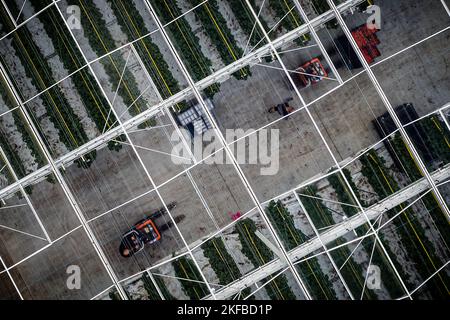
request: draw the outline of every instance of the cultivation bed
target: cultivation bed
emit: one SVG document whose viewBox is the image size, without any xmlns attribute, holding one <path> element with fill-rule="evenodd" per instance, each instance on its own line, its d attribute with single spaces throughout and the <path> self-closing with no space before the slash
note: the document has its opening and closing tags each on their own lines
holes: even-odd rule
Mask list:
<svg viewBox="0 0 450 320">
<path fill-rule="evenodd" d="M 40 96 L 25 104 L 29 111 L 30 109 L 36 120 L 35 122 L 40 128 L 45 135 L 47 143 L 50 147 L 50 149 L 56 157 L 64 154 L 68 152 L 67 147 L 59 140 L 58 131 L 48 117 L 45 109 L 43 101 Z M 22 64 L 11 52 L 15 51 L 11 45 L 11 41 L 9 38 L 2 40 L 2 44 L 0 47 L 0 53 L 2 56 L 6 67 L 14 73 L 12 75 L 17 86 L 19 93 L 25 98 L 30 98 L 37 94 L 37 90 L 34 86 L 31 79 L 26 74 L 25 69 Z"/>
<path fill-rule="evenodd" d="M 68 76 L 70 72 L 65 67 L 60 56 L 58 56 L 51 39 L 45 30 L 42 22 L 38 19 L 33 19 L 27 23 L 27 27 L 32 35 L 38 48 L 44 57 L 47 57 L 47 62 L 49 65 L 55 80 L 58 81 Z M 70 77 L 59 83 L 58 87 L 66 98 L 70 106 L 79 118 L 89 140 L 94 138 L 99 135 L 99 131 L 89 116 L 82 101 L 82 98 L 80 94 L 76 89 L 73 79 Z"/>
<path fill-rule="evenodd" d="M 209 37 L 206 33 L 201 23 L 198 19 L 195 14 L 201 8 L 196 8 L 194 11 L 187 14 L 184 17 L 191 27 L 195 35 L 198 37 L 200 46 L 204 56 L 208 57 L 212 63 L 211 70 L 214 72 L 225 66 L 220 57 L 219 49 L 214 45 Z M 181 0 L 177 2 L 182 12 L 186 12 L 192 9 L 192 4 L 187 0 Z"/>
<path fill-rule="evenodd" d="M 188 86 L 187 81 L 173 55 L 166 43 L 160 31 L 154 32 L 157 28 L 156 24 L 152 18 L 148 10 L 143 1 L 139 0 L 133 0 L 133 3 L 136 9 L 140 12 L 145 26 L 147 30 L 152 33 L 150 36 L 151 41 L 157 46 L 164 60 L 167 64 L 169 71 L 178 83 L 180 88 L 184 88 Z"/>
</svg>

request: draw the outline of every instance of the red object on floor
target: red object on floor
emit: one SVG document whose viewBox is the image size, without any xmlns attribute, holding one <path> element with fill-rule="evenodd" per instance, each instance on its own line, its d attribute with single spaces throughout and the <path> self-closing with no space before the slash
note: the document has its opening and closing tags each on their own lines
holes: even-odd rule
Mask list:
<svg viewBox="0 0 450 320">
<path fill-rule="evenodd" d="M 358 27 L 351 32 L 354 39 L 363 54 L 364 57 L 368 64 L 371 64 L 375 58 L 380 56 L 381 54 L 377 47 L 380 42 L 376 34 L 377 30 L 376 28 L 372 29 L 369 29 L 366 24 L 365 24 Z"/>
<path fill-rule="evenodd" d="M 238 219 L 239 217 L 240 219 L 241 213 L 239 210 L 238 213 L 237 211 L 234 215 L 232 212 L 229 212 L 229 214 L 232 220 L 234 221 Z"/>
</svg>

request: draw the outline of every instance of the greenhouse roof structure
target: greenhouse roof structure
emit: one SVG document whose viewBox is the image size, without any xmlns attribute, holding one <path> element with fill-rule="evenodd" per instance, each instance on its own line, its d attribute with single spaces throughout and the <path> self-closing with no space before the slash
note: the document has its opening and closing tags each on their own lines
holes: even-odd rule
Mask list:
<svg viewBox="0 0 450 320">
<path fill-rule="evenodd" d="M 403 0 L 1 0 L 0 9 L 0 300 L 60 299 L 105 300 L 323 300 L 447 299 L 450 286 L 450 80 L 449 73 L 450 3 L 446 0 L 413 1 Z"/>
</svg>

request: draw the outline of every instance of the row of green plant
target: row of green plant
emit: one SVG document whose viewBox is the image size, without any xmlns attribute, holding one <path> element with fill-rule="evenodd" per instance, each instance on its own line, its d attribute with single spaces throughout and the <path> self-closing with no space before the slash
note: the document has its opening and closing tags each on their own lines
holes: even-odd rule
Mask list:
<svg viewBox="0 0 450 320">
<path fill-rule="evenodd" d="M 405 294 L 397 278 L 393 272 L 385 271 L 382 275 L 382 281 L 390 296 L 394 298 L 399 297 Z M 337 195 L 339 201 L 352 204 L 353 202 L 350 194 L 341 176 L 332 175 L 328 178 L 329 182 L 336 191 Z M 377 244 L 372 259 L 372 264 L 379 266 L 388 266 L 390 263 L 379 244 Z M 362 203 L 362 200 L 359 192 L 348 169 L 344 168 L 343 172 L 346 178 L 354 192 L 358 200 Z M 372 252 L 373 245 L 372 241 L 374 237 L 363 239 L 362 245 L 366 250 L 368 252 Z M 358 236 L 366 235 L 370 231 L 367 224 L 365 224 L 355 229 Z M 354 207 L 341 205 L 344 211 L 349 216 L 356 214 L 359 210 Z M 396 259 L 395 255 L 389 254 L 390 250 L 389 246 L 387 246 L 383 235 L 379 233 L 379 237 L 389 255 L 392 259 Z"/>
<path fill-rule="evenodd" d="M 312 0 L 311 3 L 312 6 L 316 14 L 320 15 L 330 10 L 327 0 Z"/>
<path fill-rule="evenodd" d="M 194 11 L 197 19 L 201 21 L 203 28 L 213 44 L 214 44 L 220 55 L 221 59 L 226 66 L 238 60 L 243 54 L 243 50 L 237 44 L 235 39 L 227 25 L 225 20 L 220 11 L 216 0 L 209 0 Z M 250 68 L 247 66 L 232 74 L 236 79 L 245 79 L 251 76 Z M 200 0 L 188 0 L 194 6 L 198 6 L 202 1 Z"/>
<path fill-rule="evenodd" d="M 286 249 L 290 250 L 297 247 L 308 240 L 305 234 L 300 230 L 295 227 L 293 218 L 289 211 L 280 200 L 276 202 L 272 200 L 266 208 L 269 218 L 276 229 Z M 306 280 L 305 283 L 309 292 L 316 299 L 338 299 L 329 278 L 322 270 L 316 258 L 312 258 L 298 265 L 298 270 L 302 279 Z"/>
<path fill-rule="evenodd" d="M 328 181 L 335 191 L 339 202 L 344 203 L 349 205 L 341 205 L 343 210 L 348 217 L 350 217 L 358 213 L 359 209 L 355 207 L 356 203 L 347 186 L 344 180 L 340 174 L 334 174 L 328 177 Z M 356 190 L 355 193 L 358 192 L 356 186 L 351 178 L 350 173 L 348 169 L 342 169 L 353 190 Z"/>
<path fill-rule="evenodd" d="M 121 50 L 111 53 L 117 47 L 111 34 L 107 27 L 106 23 L 101 12 L 95 5 L 92 0 L 68 0 L 68 5 L 76 5 L 80 7 L 81 13 L 80 21 L 85 21 L 83 28 L 84 35 L 88 40 L 93 50 L 98 56 L 102 56 L 108 53 L 108 55 L 100 60 L 108 76 L 114 91 L 119 86 L 117 93 L 122 99 L 125 105 L 132 116 L 136 115 L 147 109 L 147 102 L 141 95 L 136 79 L 128 67 L 125 68 L 126 63 Z M 146 122 L 139 126 L 141 129 L 150 125 Z"/>
<path fill-rule="evenodd" d="M 162 300 L 160 295 L 157 289 L 147 273 L 145 272 L 142 277 L 141 279 L 144 283 L 144 287 L 147 293 L 150 300 Z M 163 280 L 159 277 L 153 276 L 154 280 L 159 289 L 165 300 L 177 300 L 176 298 L 172 296 L 170 292 L 168 290 Z"/>
<path fill-rule="evenodd" d="M 66 69 L 70 74 L 79 69 L 79 71 L 72 75 L 71 78 L 86 110 L 100 132 L 106 129 L 110 129 L 114 124 L 116 120 L 114 114 L 109 113 L 110 109 L 108 103 L 99 86 L 87 67 L 80 70 L 85 64 L 81 53 L 77 47 L 73 39 L 70 35 L 60 15 L 56 12 L 56 8 L 50 8 L 39 15 L 39 19 L 43 24 L 47 34 L 51 39 L 56 51 Z M 32 0 L 31 3 L 36 7 L 40 0 Z"/>
<path fill-rule="evenodd" d="M 317 15 L 320 15 L 330 10 L 331 10 L 330 6 L 328 5 L 327 0 L 312 0 L 312 5 L 314 10 Z M 336 19 L 334 19 L 325 23 L 326 27 L 330 29 L 336 29 L 339 25 Z M 337 5 L 342 1 L 338 1 L 334 0 L 336 5 Z"/>
<path fill-rule="evenodd" d="M 382 233 L 377 233 L 386 253 L 386 255 L 383 250 L 378 242 L 375 244 L 376 239 L 374 236 L 363 239 L 362 245 L 366 250 L 366 252 L 372 252 L 374 244 L 375 248 L 372 257 L 372 265 L 378 266 L 383 271 L 381 274 L 381 279 L 384 286 L 392 299 L 403 297 L 406 293 L 392 267 L 391 263 L 386 256 L 387 253 L 395 266 L 399 265 L 396 255 L 392 251 L 387 241 Z M 396 267 L 399 274 L 402 279 L 406 279 L 406 274 L 402 269 L 400 270 Z M 365 234 L 369 232 L 369 228 L 366 224 L 361 227 Z"/>
<path fill-rule="evenodd" d="M 317 194 L 317 190 L 315 186 L 310 186 L 303 189 L 299 195 L 306 211 L 309 215 L 313 223 L 318 229 L 331 226 L 335 224 L 330 211 L 322 202 Z M 365 279 L 362 267 L 351 257 L 340 271 L 350 290 L 353 294 L 357 295 L 361 293 L 364 286 L 364 281 Z M 344 246 L 332 251 L 331 255 L 335 261 L 343 263 L 350 256 L 351 252 L 348 246 Z M 377 296 L 371 290 L 364 290 L 364 297 L 367 299 L 377 299 Z M 343 238 L 339 238 L 334 241 L 332 247 L 341 245 L 347 241 Z"/>
<path fill-rule="evenodd" d="M 116 301 L 122 300 L 118 292 L 114 289 L 115 290 L 109 291 L 108 295 L 111 300 Z"/>
<path fill-rule="evenodd" d="M 26 171 L 21 160 L 18 155 L 13 149 L 7 138 L 5 133 L 0 127 L 0 145 L 3 150 L 13 169 L 17 175 L 22 177 L 26 175 Z M 4 169 L 0 172 L 7 178 L 9 183 L 13 183 L 14 181 L 12 175 L 6 167 L 6 161 L 4 164 L 2 160 L 1 167 Z"/>
<path fill-rule="evenodd" d="M 170 23 L 166 28 L 172 36 L 173 43 L 178 53 L 184 62 L 189 73 L 195 82 L 199 81 L 211 74 L 211 68 L 212 64 L 210 60 L 205 56 L 201 50 L 199 38 L 194 33 L 188 22 L 184 17 L 182 11 L 174 0 L 151 0 L 152 5 L 164 25 Z M 211 98 L 220 90 L 220 85 L 216 83 L 205 89 L 204 94 Z"/>
<path fill-rule="evenodd" d="M 69 150 L 72 150 L 88 141 L 87 135 L 82 126 L 80 120 L 71 107 L 58 86 L 54 86 L 40 96 L 46 109 L 48 117 L 58 131 L 59 135 L 60 141 L 64 143 Z M 51 85 L 56 83 L 51 73 L 51 69 L 44 57 L 37 47 L 29 31 L 26 27 L 22 27 L 13 32 L 12 45 L 24 68 L 27 76 L 31 79 L 32 83 L 39 91 L 43 91 Z M 13 24 L 3 10 L 1 16 L 2 24 Z M 40 127 L 40 133 L 43 133 Z M 47 148 L 49 146 L 46 140 Z"/>
<path fill-rule="evenodd" d="M 186 257 L 182 257 L 172 262 L 176 277 L 181 278 L 180 281 L 183 290 L 186 295 L 191 299 L 195 300 L 199 300 L 209 294 L 209 291 L 201 276 L 199 271 L 192 260 Z M 188 280 L 182 280 L 184 279 L 190 279 Z M 188 281 L 193 280 L 195 281 Z"/>
<path fill-rule="evenodd" d="M 179 83 L 173 76 L 158 46 L 153 43 L 150 36 L 147 36 L 134 43 L 136 50 L 163 99 L 165 99 L 180 91 Z M 132 2 L 117 0 L 108 0 L 120 26 L 122 31 L 126 34 L 130 42 L 140 38 L 145 35 L 150 33 L 141 15 Z M 181 112 L 181 104 L 177 106 Z"/>
<path fill-rule="evenodd" d="M 224 241 L 220 238 L 214 238 L 202 244 L 203 253 L 210 263 L 211 267 L 219 278 L 219 284 L 226 285 L 240 278 L 242 275 L 236 263 L 231 256 L 225 246 Z M 251 288 L 247 288 L 241 291 L 241 297 L 247 297 L 251 292 Z M 253 295 L 248 299 L 254 299 Z"/>
<path fill-rule="evenodd" d="M 399 133 L 398 133 L 388 140 L 395 153 L 394 156 L 398 158 L 399 162 L 397 168 L 408 176 L 410 183 L 422 178 L 422 175 L 419 170 L 417 165 L 412 157 Z M 439 231 L 445 244 L 450 244 L 450 231 L 448 227 L 448 222 L 445 214 L 432 193 L 429 193 L 422 197 L 422 201 L 428 211 L 433 219 L 436 227 Z"/>
<path fill-rule="evenodd" d="M 426 145 L 430 151 L 434 160 L 443 161 L 445 164 L 450 162 L 450 133 L 444 126 L 438 116 L 432 115 L 421 120 L 417 123 L 423 128 L 423 132 L 426 133 L 425 137 L 421 137 L 425 140 Z"/>
<path fill-rule="evenodd" d="M 6 5 L 11 13 L 12 17 L 17 17 L 17 23 L 19 23 L 23 21 L 27 18 L 29 18 L 30 17 L 25 14 L 24 10 L 17 6 L 17 1 L 13 0 L 3 0 Z M 33 6 L 34 8 L 34 13 L 38 12 L 38 11 L 43 9 L 47 5 L 51 4 L 52 0 L 40 0 L 37 6 Z M 22 3 L 24 2 L 20 2 L 20 6 Z"/>
<path fill-rule="evenodd" d="M 236 225 L 236 230 L 238 233 L 239 239 L 242 245 L 242 252 L 252 263 L 256 267 L 262 266 L 274 259 L 273 251 L 270 250 L 255 233 L 257 230 L 256 224 L 250 219 L 245 219 L 240 221 Z M 295 300 L 296 297 L 289 285 L 286 275 L 282 274 L 275 278 L 271 275 L 260 281 L 263 283 L 270 281 L 265 287 L 267 293 L 272 300 Z"/>
<path fill-rule="evenodd" d="M 223 240 L 219 238 L 214 238 L 202 245 L 203 253 L 208 259 L 212 267 L 219 279 L 219 283 L 222 285 L 226 285 L 241 277 L 242 275 L 233 259 L 226 249 Z"/>
<path fill-rule="evenodd" d="M 372 265 L 384 266 L 390 271 L 383 272 L 381 277 L 384 285 L 391 297 L 394 298 L 403 296 L 405 293 L 397 277 L 391 268 L 390 263 L 381 247 L 379 243 L 377 243 L 372 259 Z M 360 203 L 363 203 L 360 193 L 355 184 L 351 175 L 351 172 L 344 167 L 343 172 Z M 396 256 L 392 252 L 382 233 L 379 233 L 378 236 L 391 260 L 396 260 Z M 363 247 L 365 247 L 367 252 L 371 252 L 373 248 L 373 242 L 374 236 L 369 238 L 365 238 L 362 243 Z M 365 224 L 355 229 L 358 236 L 365 236 L 369 231 L 369 225 Z M 403 270 L 398 270 L 402 279 L 406 278 Z M 342 180 L 341 183 L 345 183 Z"/>
<path fill-rule="evenodd" d="M 6 160 L 8 160 L 14 172 L 19 178 L 25 176 L 27 172 L 23 164 L 16 151 L 10 144 L 6 135 L 0 127 L 0 145 L 5 154 L 8 159 L 1 159 L 0 155 L 0 165 L 3 170 L 0 170 L 0 174 L 4 175 L 7 179 L 10 184 L 15 182 L 13 177 L 9 170 L 6 166 Z M 23 188 L 27 194 L 32 194 L 32 186 L 27 186 Z M 22 199 L 22 194 L 19 192 L 17 195 Z"/>
<path fill-rule="evenodd" d="M 280 26 L 284 27 L 287 31 L 291 31 L 297 28 L 303 24 L 302 19 L 294 3 L 290 0 L 269 0 L 269 5 L 274 12 L 277 18 L 281 20 Z M 301 46 L 307 44 L 310 40 L 310 35 L 305 33 L 302 37 L 295 40 L 296 43 Z"/>
<path fill-rule="evenodd" d="M 297 247 L 305 241 L 306 237 L 301 231 L 296 228 L 294 222 L 293 218 L 288 210 L 282 203 L 279 199 L 278 201 L 271 200 L 266 208 L 266 211 L 270 220 L 275 227 L 287 251 L 289 251 Z"/>
<path fill-rule="evenodd" d="M 407 147 L 402 138 L 400 133 L 396 133 L 387 140 L 388 145 L 392 149 L 393 155 L 392 155 L 398 163 L 396 167 L 400 166 L 398 169 L 402 172 L 407 175 L 410 181 L 413 182 L 423 177 L 419 170 L 417 165 L 413 159 L 410 152 Z"/>
<path fill-rule="evenodd" d="M 269 0 L 269 5 L 274 12 L 276 14 L 277 18 L 281 20 L 281 25 L 289 31 L 293 30 L 303 24 L 302 18 L 301 17 L 293 2 L 290 0 Z"/>
<path fill-rule="evenodd" d="M 437 228 L 440 234 L 443 241 L 447 247 L 450 247 L 450 232 L 449 223 L 446 216 L 441 207 L 437 201 L 433 193 L 431 192 L 422 197 L 422 201 L 428 211 L 434 222 L 435 227 Z"/>
<path fill-rule="evenodd" d="M 241 28 L 245 33 L 249 39 L 249 44 L 258 48 L 266 43 L 264 34 L 257 23 L 250 9 L 247 5 L 244 0 L 227 0 L 231 9 L 239 24 Z M 255 0 L 249 0 L 250 3 L 254 11 L 258 13 L 261 9 L 256 5 Z M 266 22 L 260 14 L 259 19 L 265 30 L 267 31 L 269 30 L 268 26 Z"/>
<path fill-rule="evenodd" d="M 435 253 L 434 246 L 426 236 L 425 231 L 419 222 L 419 218 L 412 208 L 410 207 L 393 220 L 396 232 L 401 239 L 401 244 L 406 251 L 408 258 L 415 263 L 416 270 L 423 279 L 426 279 L 436 271 L 443 263 Z M 374 150 L 370 150 L 367 154 L 360 158 L 362 165 L 362 172 L 378 195 L 382 198 L 386 197 L 400 189 L 400 187 L 391 175 L 385 165 L 385 160 L 377 155 Z M 429 293 L 435 298 L 443 297 L 447 295 L 447 291 L 445 283 L 450 283 L 450 280 L 445 272 L 434 277 L 430 281 L 433 285 L 429 286 Z M 386 212 L 387 216 L 391 217 L 397 214 L 404 209 L 405 205 L 401 205 Z M 395 258 L 394 263 L 398 271 L 402 267 Z M 411 283 L 409 275 L 404 275 L 407 282 Z"/>
<path fill-rule="evenodd" d="M 11 113 L 14 120 L 14 124 L 16 128 L 21 135 L 23 140 L 29 149 L 31 154 L 40 168 L 45 164 L 44 158 L 37 145 L 35 140 L 32 135 L 28 127 L 24 125 L 24 120 L 21 115 L 21 112 L 17 111 L 12 111 Z M 6 89 L 6 84 L 2 81 L 0 93 L 3 101 L 10 110 L 15 104 L 12 100 L 9 94 L 9 90 Z M 19 178 L 22 178 L 20 172 L 16 172 Z M 13 151 L 17 154 L 17 149 Z"/>
</svg>

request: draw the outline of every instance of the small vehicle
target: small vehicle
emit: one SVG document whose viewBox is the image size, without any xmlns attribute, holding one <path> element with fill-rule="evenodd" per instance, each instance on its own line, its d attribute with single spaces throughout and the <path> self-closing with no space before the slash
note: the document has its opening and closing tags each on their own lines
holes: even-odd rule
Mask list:
<svg viewBox="0 0 450 320">
<path fill-rule="evenodd" d="M 144 249 L 145 245 L 151 245 L 161 240 L 161 233 L 174 225 L 172 221 L 158 227 L 154 220 L 166 213 L 165 208 L 162 208 L 151 215 L 137 222 L 130 230 L 123 234 L 119 250 L 121 255 L 126 258 L 130 257 Z M 180 222 L 186 216 L 182 215 L 175 218 L 174 219 L 176 223 Z M 176 205 L 174 202 L 166 206 L 169 210 L 174 209 Z"/>
<path fill-rule="evenodd" d="M 329 75 L 321 63 L 319 58 L 314 58 L 307 62 L 300 67 L 295 70 L 299 72 L 299 76 L 301 83 L 304 87 L 306 87 L 319 82 Z"/>
<path fill-rule="evenodd" d="M 269 108 L 268 112 L 271 113 L 278 112 L 282 117 L 286 116 L 296 110 L 288 103 L 294 99 L 291 97 L 289 97 L 282 103 L 276 105 Z M 288 118 L 289 117 L 284 118 L 287 120 Z"/>
</svg>

